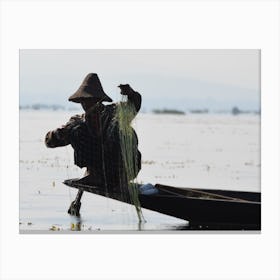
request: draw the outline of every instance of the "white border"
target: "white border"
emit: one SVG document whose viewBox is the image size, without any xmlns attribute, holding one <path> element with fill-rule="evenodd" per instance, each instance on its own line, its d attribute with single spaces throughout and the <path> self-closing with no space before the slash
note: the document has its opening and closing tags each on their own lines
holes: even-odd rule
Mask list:
<svg viewBox="0 0 280 280">
<path fill-rule="evenodd" d="M 1 236 L 0 253 L 1 279 L 173 279 L 280 279 L 279 236 L 279 91 L 279 33 L 279 1 L 157 1 L 129 2 L 113 1 L 11 1 L 1 1 L 1 194 Z M 262 215 L 262 234 L 213 234 L 157 235 L 19 235 L 18 230 L 18 90 L 18 50 L 26 48 L 45 49 L 50 48 L 72 49 L 81 48 L 93 49 L 112 48 L 178 48 L 196 49 L 201 48 L 262 49 Z"/>
</svg>

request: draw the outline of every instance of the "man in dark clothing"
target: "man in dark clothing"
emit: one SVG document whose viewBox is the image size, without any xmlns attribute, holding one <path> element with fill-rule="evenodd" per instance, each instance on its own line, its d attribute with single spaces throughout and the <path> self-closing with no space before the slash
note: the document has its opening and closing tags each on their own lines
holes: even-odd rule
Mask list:
<svg viewBox="0 0 280 280">
<path fill-rule="evenodd" d="M 45 139 L 45 143 L 47 147 L 52 148 L 64 146 L 71 144 L 74 150 L 74 158 L 75 164 L 81 168 L 86 167 L 86 176 L 79 180 L 79 183 L 101 187 L 105 187 L 105 191 L 118 191 L 123 184 L 127 184 L 127 177 L 125 173 L 124 166 L 120 144 L 120 140 L 118 120 L 116 118 L 116 111 L 119 104 L 114 103 L 107 105 L 102 104 L 103 101 L 112 102 L 112 100 L 104 91 L 97 75 L 92 73 L 87 75 L 79 89 L 69 98 L 69 101 L 80 103 L 85 111 L 85 114 L 72 116 L 66 124 L 55 130 L 48 132 Z M 127 84 L 125 85 L 120 85 L 121 94 L 127 96 L 127 104 L 132 106 L 134 113 L 133 117 L 135 117 L 141 106 L 141 95 Z M 133 129 L 134 137 L 133 137 L 135 144 L 132 153 L 137 163 L 136 169 L 134 173 L 134 179 L 141 168 L 141 154 L 138 150 L 138 140 L 135 132 Z"/>
</svg>

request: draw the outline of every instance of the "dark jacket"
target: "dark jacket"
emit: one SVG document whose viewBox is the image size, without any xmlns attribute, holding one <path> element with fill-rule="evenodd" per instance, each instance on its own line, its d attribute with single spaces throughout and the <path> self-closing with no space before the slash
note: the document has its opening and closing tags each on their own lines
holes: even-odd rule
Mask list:
<svg viewBox="0 0 280 280">
<path fill-rule="evenodd" d="M 120 135 L 119 126 L 116 117 L 117 106 L 121 104 L 114 104 L 106 105 L 100 104 L 89 109 L 85 114 L 72 116 L 68 122 L 62 127 L 47 133 L 45 140 L 46 146 L 51 148 L 69 145 L 70 143 L 74 150 L 74 158 L 75 164 L 81 167 L 86 167 L 89 174 L 94 177 L 97 184 L 118 186 L 127 182 L 127 178 L 130 180 L 135 178 L 141 168 L 141 154 L 138 150 L 138 140 L 135 132 L 133 129 L 133 139 L 132 152 L 135 162 L 135 169 L 132 178 L 128 178 L 125 171 L 120 142 Z M 134 92 L 128 96 L 128 104 L 132 105 L 135 109 L 135 117 L 141 106 L 141 96 L 138 92 Z"/>
</svg>

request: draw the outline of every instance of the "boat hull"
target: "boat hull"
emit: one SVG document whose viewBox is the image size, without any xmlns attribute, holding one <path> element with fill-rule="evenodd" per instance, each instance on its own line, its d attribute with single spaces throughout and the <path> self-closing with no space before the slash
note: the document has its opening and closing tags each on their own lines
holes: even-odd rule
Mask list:
<svg viewBox="0 0 280 280">
<path fill-rule="evenodd" d="M 139 194 L 139 199 L 142 207 L 151 210 L 164 214 L 189 221 L 193 225 L 231 225 L 232 228 L 244 229 L 248 228 L 257 229 L 261 229 L 261 208 L 260 193 L 249 192 L 204 189 L 184 188 L 178 188 L 156 184 L 155 186 L 159 192 L 147 195 L 143 194 Z M 106 193 L 103 188 L 78 184 L 74 179 L 63 181 L 68 186 L 99 195 L 114 199 L 131 204 L 129 196 L 118 193 Z"/>
</svg>

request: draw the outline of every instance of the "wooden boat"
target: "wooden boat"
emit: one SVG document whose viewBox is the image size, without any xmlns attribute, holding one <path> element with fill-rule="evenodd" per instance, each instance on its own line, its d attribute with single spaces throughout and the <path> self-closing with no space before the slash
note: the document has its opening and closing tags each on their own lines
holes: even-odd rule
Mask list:
<svg viewBox="0 0 280 280">
<path fill-rule="evenodd" d="M 142 208 L 144 208 L 189 221 L 193 225 L 228 225 L 228 228 L 247 229 L 260 229 L 261 219 L 261 197 L 260 193 L 252 192 L 234 191 L 206 189 L 186 188 L 178 188 L 164 185 L 156 184 L 157 193 L 153 194 L 143 194 L 139 193 L 139 198 Z M 64 183 L 68 186 L 79 189 L 80 192 L 86 191 L 95 194 L 118 200 L 123 202 L 130 203 L 129 196 L 114 192 L 105 193 L 104 189 L 94 186 L 80 184 L 77 179 L 64 180 Z"/>
</svg>

